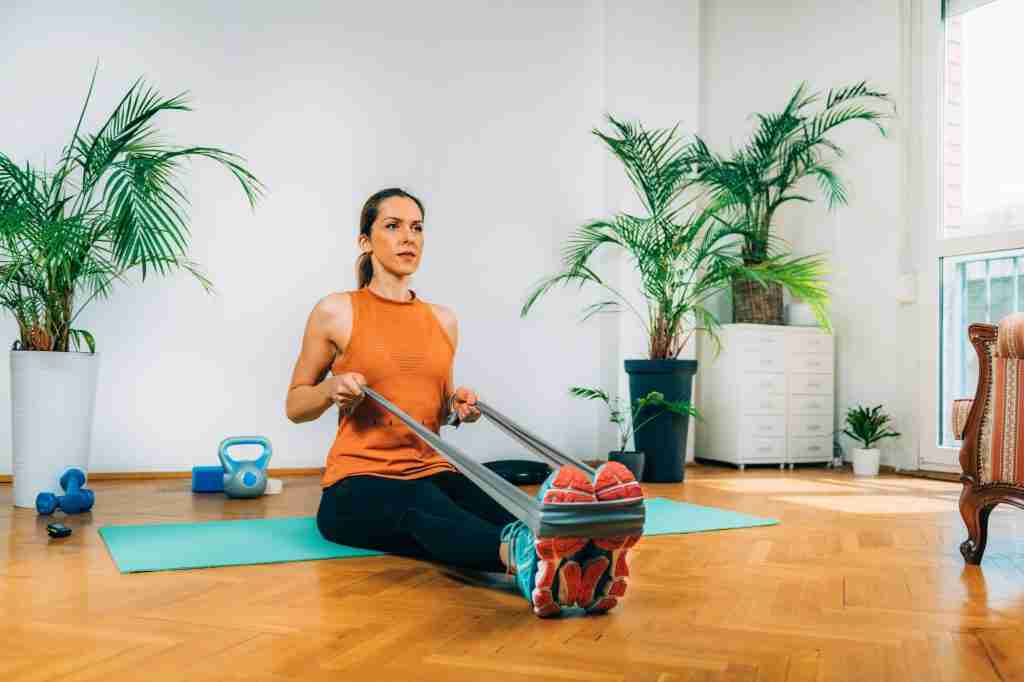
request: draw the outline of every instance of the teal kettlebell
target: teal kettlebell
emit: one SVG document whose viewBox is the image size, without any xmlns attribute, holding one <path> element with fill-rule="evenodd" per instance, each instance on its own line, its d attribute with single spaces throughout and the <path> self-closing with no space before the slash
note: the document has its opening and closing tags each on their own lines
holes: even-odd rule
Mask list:
<svg viewBox="0 0 1024 682">
<path fill-rule="evenodd" d="M 239 436 L 224 439 L 219 446 L 218 455 L 224 470 L 224 491 L 227 496 L 235 498 L 251 498 L 263 495 L 267 486 L 267 465 L 272 455 L 271 444 L 267 438 L 260 436 Z M 237 461 L 228 456 L 228 448 L 238 445 L 260 445 L 264 449 L 257 460 Z"/>
</svg>

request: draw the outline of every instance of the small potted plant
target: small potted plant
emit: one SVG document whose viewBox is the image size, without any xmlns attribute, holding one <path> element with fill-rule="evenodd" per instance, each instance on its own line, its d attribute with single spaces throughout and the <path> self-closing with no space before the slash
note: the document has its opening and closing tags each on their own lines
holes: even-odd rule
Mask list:
<svg viewBox="0 0 1024 682">
<path fill-rule="evenodd" d="M 847 428 L 843 429 L 843 433 L 862 444 L 862 448 L 853 448 L 853 462 L 854 474 L 860 476 L 876 476 L 879 470 L 880 456 L 880 451 L 872 446 L 883 438 L 898 437 L 899 433 L 888 430 L 889 416 L 881 412 L 881 405 L 870 408 L 859 406 L 849 409 L 846 415 L 846 422 Z"/>
<path fill-rule="evenodd" d="M 631 451 L 626 449 L 631 435 L 639 431 L 644 425 L 665 412 L 699 418 L 699 413 L 687 401 L 666 401 L 662 392 L 652 391 L 635 401 L 633 408 L 627 413 L 623 406 L 624 401 L 620 398 L 613 399 L 603 390 L 592 388 L 572 386 L 569 393 L 575 397 L 592 400 L 596 399 L 604 402 L 609 409 L 611 422 L 616 424 L 620 434 L 619 449 L 609 452 L 609 461 L 620 462 L 630 470 L 638 481 L 644 481 L 645 456 L 642 451 Z M 644 413 L 644 418 L 638 422 L 642 410 L 652 408 Z"/>
</svg>

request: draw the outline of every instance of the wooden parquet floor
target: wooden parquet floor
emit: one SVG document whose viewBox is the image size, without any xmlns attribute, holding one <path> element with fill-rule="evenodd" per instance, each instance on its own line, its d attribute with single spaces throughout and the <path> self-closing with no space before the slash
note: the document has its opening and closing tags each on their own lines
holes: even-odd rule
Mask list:
<svg viewBox="0 0 1024 682">
<path fill-rule="evenodd" d="M 556 620 L 537 620 L 503 576 L 465 575 L 435 564 L 388 556 L 126 575 L 119 575 L 96 529 L 104 524 L 304 515 L 315 514 L 319 493 L 315 477 L 287 478 L 283 494 L 246 502 L 190 494 L 187 480 L 91 482 L 98 500 L 93 513 L 64 519 L 76 532 L 67 540 L 49 540 L 44 517 L 11 507 L 11 485 L 0 486 L 0 680 L 11 682 L 53 680 L 332 680 L 569 680 L 613 682 L 837 680 L 971 682 L 1024 680 L 1024 513 L 998 507 L 991 517 L 989 548 L 981 567 L 966 567 L 957 549 L 965 534 L 957 510 L 958 484 L 893 475 L 865 480 L 820 467 L 789 472 L 695 466 L 682 484 L 645 484 L 645 493 L 781 519 L 778 526 L 643 538 L 635 550 L 628 598 L 605 616 L 568 615 Z"/>
</svg>

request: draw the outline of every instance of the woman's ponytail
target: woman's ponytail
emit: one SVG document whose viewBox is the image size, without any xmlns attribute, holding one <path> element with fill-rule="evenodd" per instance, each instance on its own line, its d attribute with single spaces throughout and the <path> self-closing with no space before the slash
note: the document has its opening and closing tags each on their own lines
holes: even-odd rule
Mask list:
<svg viewBox="0 0 1024 682">
<path fill-rule="evenodd" d="M 368 286 L 372 280 L 374 269 L 370 252 L 362 252 L 357 260 L 356 269 L 357 288 L 361 289 Z"/>
</svg>

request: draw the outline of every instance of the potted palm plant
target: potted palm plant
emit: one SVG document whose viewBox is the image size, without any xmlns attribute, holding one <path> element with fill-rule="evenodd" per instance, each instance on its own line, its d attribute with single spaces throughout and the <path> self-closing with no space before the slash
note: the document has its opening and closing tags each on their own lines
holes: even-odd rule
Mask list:
<svg viewBox="0 0 1024 682">
<path fill-rule="evenodd" d="M 889 416 L 881 412 L 882 405 L 869 408 L 861 405 L 848 410 L 845 418 L 846 426 L 843 430 L 844 434 L 859 442 L 863 447 L 853 449 L 853 466 L 855 475 L 864 476 L 875 476 L 879 473 L 880 451 L 872 446 L 882 439 L 901 436 L 899 433 L 888 430 Z"/>
<path fill-rule="evenodd" d="M 827 199 L 829 210 L 847 202 L 847 190 L 825 155 L 830 151 L 840 158 L 844 151 L 828 137 L 831 132 L 851 121 L 871 122 L 885 137 L 886 129 L 878 122 L 889 114 L 870 108 L 872 104 L 890 103 L 888 95 L 872 90 L 864 81 L 850 86 L 829 90 L 820 111 L 813 112 L 808 109 L 820 99 L 820 93 L 806 94 L 806 83 L 799 86 L 781 112 L 757 116 L 760 124 L 751 139 L 728 157 L 715 154 L 698 135 L 688 150 L 688 160 L 697 168 L 701 182 L 722 208 L 721 215 L 744 231 L 742 253 L 743 263 L 750 268 L 770 269 L 777 252 L 771 236 L 777 211 L 788 202 L 813 202 L 798 186 L 806 177 L 815 180 Z M 783 297 L 780 283 L 769 278 L 759 279 L 737 275 L 732 281 L 733 321 L 739 323 L 783 324 Z M 825 322 L 821 308 L 804 298 L 821 322 Z"/>
<path fill-rule="evenodd" d="M 763 264 L 748 266 L 738 250 L 747 234 L 745 227 L 719 218 L 720 205 L 706 201 L 688 152 L 674 129 L 645 130 L 642 125 L 621 122 L 609 115 L 613 133 L 594 132 L 623 164 L 643 206 L 643 215 L 621 213 L 609 218 L 591 221 L 574 232 L 564 247 L 561 272 L 541 279 L 529 293 L 520 313 L 525 317 L 541 297 L 557 285 L 588 285 L 601 291 L 601 298 L 584 309 L 584 321 L 597 313 L 631 311 L 649 338 L 648 358 L 624 360 L 633 402 L 655 390 L 672 403 L 690 403 L 697 361 L 678 358 L 695 332 L 708 333 L 717 345 L 718 319 L 708 307 L 709 299 L 729 285 L 733 277 L 744 277 L 760 282 L 777 282 L 823 309 L 828 297 L 819 278 L 824 267 L 821 257 L 770 256 Z M 636 436 L 637 448 L 645 453 L 645 481 L 683 481 L 689 415 L 663 410 Z M 639 272 L 641 283 L 639 294 L 647 306 L 644 314 L 598 273 L 596 254 L 604 248 L 625 252 Z M 655 406 L 647 404 L 641 418 Z"/>
<path fill-rule="evenodd" d="M 631 435 L 635 435 L 650 421 L 664 411 L 683 416 L 699 418 L 699 414 L 695 408 L 687 402 L 674 402 L 666 401 L 661 393 L 653 391 L 637 400 L 629 410 L 624 409 L 621 398 L 611 398 L 603 389 L 574 386 L 569 388 L 572 396 L 590 400 L 601 400 L 609 408 L 609 421 L 617 425 L 620 437 L 618 449 L 608 453 L 608 461 L 617 461 L 627 466 L 638 480 L 643 480 L 645 455 L 642 451 L 630 451 L 626 449 Z M 639 413 L 649 406 L 656 409 L 649 411 L 654 414 L 647 414 L 643 421 L 639 421 Z"/>
<path fill-rule="evenodd" d="M 165 98 L 139 80 L 131 86 L 102 125 L 92 134 L 80 130 L 97 80 L 95 71 L 76 126 L 53 169 L 41 169 L 27 162 L 19 164 L 0 152 L 0 305 L 18 322 L 19 334 L 10 353 L 15 506 L 32 507 L 39 491 L 55 492 L 60 473 L 68 466 L 88 467 L 99 355 L 93 333 L 75 324 L 85 307 L 104 297 L 130 272 L 138 271 L 142 280 L 154 272 L 161 275 L 183 270 L 193 275 L 208 292 L 212 284 L 187 257 L 189 230 L 181 175 L 184 161 L 199 158 L 215 162 L 235 176 L 251 207 L 263 189 L 259 181 L 242 165 L 240 157 L 212 146 L 173 146 L 157 140 L 156 118 L 164 113 L 190 111 L 185 94 Z"/>
</svg>

